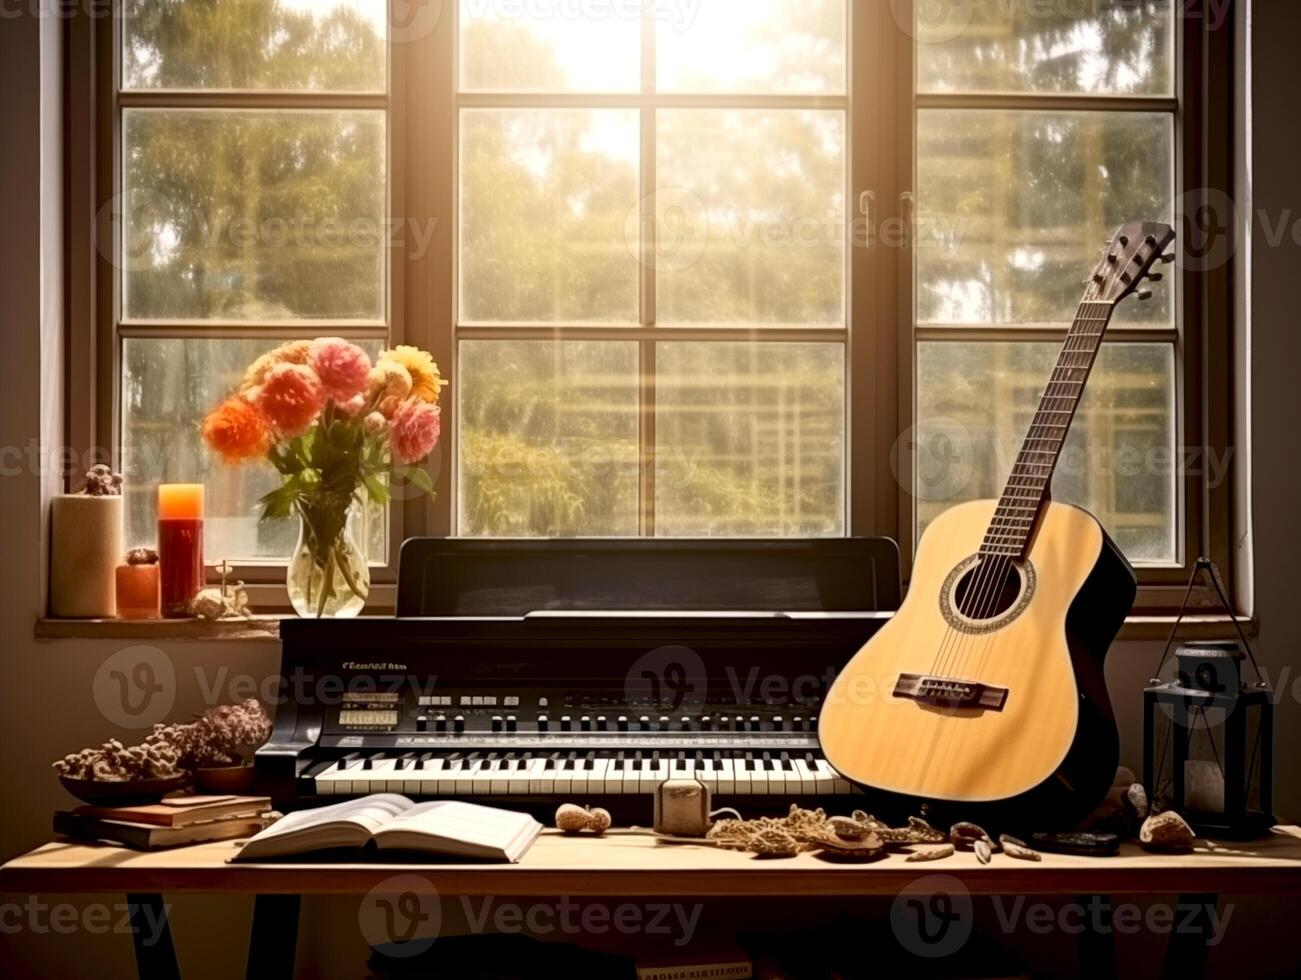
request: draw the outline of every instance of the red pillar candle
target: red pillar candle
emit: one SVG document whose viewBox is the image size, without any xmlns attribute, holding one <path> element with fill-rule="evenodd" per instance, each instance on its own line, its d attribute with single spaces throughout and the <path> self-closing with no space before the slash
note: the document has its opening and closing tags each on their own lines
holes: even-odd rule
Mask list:
<svg viewBox="0 0 1301 980">
<path fill-rule="evenodd" d="M 204 487 L 200 485 L 160 485 L 158 502 L 161 612 L 164 618 L 186 618 L 190 617 L 189 604 L 202 588 L 204 583 L 203 543 L 204 517 Z"/>
</svg>

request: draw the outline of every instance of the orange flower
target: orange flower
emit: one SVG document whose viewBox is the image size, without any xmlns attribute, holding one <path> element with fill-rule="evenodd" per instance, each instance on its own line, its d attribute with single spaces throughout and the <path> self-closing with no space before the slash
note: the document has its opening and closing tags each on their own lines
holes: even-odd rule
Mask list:
<svg viewBox="0 0 1301 980">
<path fill-rule="evenodd" d="M 206 443 L 229 464 L 237 464 L 264 456 L 270 447 L 270 432 L 265 417 L 252 405 L 239 397 L 231 397 L 205 419 L 202 428 L 202 435 Z"/>
</svg>

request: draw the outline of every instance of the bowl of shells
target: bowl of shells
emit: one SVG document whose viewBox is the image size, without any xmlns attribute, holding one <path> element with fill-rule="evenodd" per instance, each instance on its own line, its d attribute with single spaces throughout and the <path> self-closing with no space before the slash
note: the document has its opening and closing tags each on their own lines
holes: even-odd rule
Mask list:
<svg viewBox="0 0 1301 980">
<path fill-rule="evenodd" d="M 144 744 L 128 747 L 114 739 L 97 748 L 89 748 L 67 756 L 53 765 L 62 785 L 71 795 L 92 806 L 132 806 L 158 802 L 165 796 L 188 786 L 192 778 L 191 773 L 178 767 L 178 754 L 172 746 L 157 740 L 146 740 Z"/>
</svg>

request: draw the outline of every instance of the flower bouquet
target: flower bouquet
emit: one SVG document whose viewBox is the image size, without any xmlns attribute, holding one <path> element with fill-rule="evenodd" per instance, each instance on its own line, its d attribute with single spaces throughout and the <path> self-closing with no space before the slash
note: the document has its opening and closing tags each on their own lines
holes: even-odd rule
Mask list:
<svg viewBox="0 0 1301 980">
<path fill-rule="evenodd" d="M 380 355 L 375 364 L 359 346 L 337 338 L 289 342 L 258 358 L 247 371 L 239 390 L 210 414 L 201 426 L 204 440 L 226 463 L 237 465 L 264 458 L 277 468 L 284 482 L 261 499 L 261 520 L 301 519 L 300 539 L 288 571 L 289 598 L 299 616 L 350 617 L 359 614 L 369 593 L 370 577 L 365 555 L 352 536 L 350 524 L 370 501 L 382 505 L 389 501 L 389 480 L 401 476 L 422 492 L 434 494 L 433 482 L 422 465 L 437 445 L 441 433 L 439 400 L 444 383 L 430 354 L 416 348 L 399 346 Z"/>
</svg>

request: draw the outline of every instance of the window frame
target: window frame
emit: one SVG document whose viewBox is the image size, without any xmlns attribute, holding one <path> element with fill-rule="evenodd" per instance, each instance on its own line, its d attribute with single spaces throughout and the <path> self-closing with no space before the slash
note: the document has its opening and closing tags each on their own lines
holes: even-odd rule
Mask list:
<svg viewBox="0 0 1301 980">
<path fill-rule="evenodd" d="M 890 221 L 907 230 L 916 161 L 914 118 L 918 108 L 985 101 L 1012 108 L 1029 101 L 1036 108 L 1154 107 L 1175 112 L 1176 189 L 1186 194 L 1233 192 L 1233 15 L 1212 31 L 1205 0 L 1194 0 L 1177 14 L 1176 85 L 1171 99 L 1081 96 L 919 96 L 915 89 L 914 41 L 892 18 L 912 16 L 910 0 L 882 4 L 848 0 L 846 220 L 858 220 L 860 202 L 870 205 L 868 246 L 851 241 L 847 250 L 845 330 L 659 327 L 671 339 L 838 339 L 846 347 L 846 533 L 891 536 L 900 542 L 907 578 L 913 552 L 912 452 L 901 438 L 916 418 L 914 261 L 910 238 L 902 246 L 878 241 L 875 233 Z M 457 342 L 481 332 L 508 339 L 499 327 L 458 328 L 459 85 L 457 4 L 448 2 L 432 32 L 389 47 L 388 91 L 382 95 L 299 93 L 183 93 L 191 105 L 290 107 L 376 108 L 379 101 L 387 111 L 390 215 L 436 223 L 428 248 L 420 254 L 389 247 L 387 324 L 360 333 L 428 348 L 457 385 Z M 119 391 L 118 276 L 99 241 L 96 217 L 112 198 L 119 178 L 121 99 L 116 89 L 120 17 L 104 15 L 121 0 L 97 0 L 91 12 L 68 19 L 66 200 L 68 204 L 68 337 L 66 402 L 69 446 L 80 459 L 117 459 Z M 1229 262 L 1216 270 L 1182 270 L 1176 318 L 1176 443 L 1227 453 L 1237 411 L 1233 381 L 1233 267 Z M 1233 457 L 1224 481 L 1215 486 L 1194 470 L 1178 481 L 1182 551 L 1178 565 L 1141 568 L 1137 615 L 1165 615 L 1175 610 L 1196 557 L 1205 553 L 1233 575 Z M 372 570 L 377 584 L 370 611 L 390 610 L 402 536 L 456 534 L 456 399 L 444 406 L 444 441 L 433 471 L 438 498 L 395 504 L 390 515 L 389 562 Z M 258 563 L 233 570 L 249 583 L 256 607 L 286 609 L 282 563 Z M 1061 339 L 1068 324 L 1029 335 L 1024 328 L 996 331 L 962 328 L 971 339 Z M 581 328 L 583 335 L 655 343 L 642 327 Z M 305 336 L 357 325 L 311 322 L 294 329 L 278 323 L 265 337 Z M 169 95 L 131 92 L 128 103 L 164 104 Z M 642 499 L 653 493 L 653 467 L 643 463 Z M 654 170 L 642 169 L 643 194 L 654 187 Z M 548 326 L 527 329 L 528 336 L 558 337 Z M 707 96 L 704 104 L 756 102 Z M 186 335 L 202 336 L 209 327 L 190 327 Z M 1210 606 L 1210 596 L 1198 589 L 1197 602 Z M 643 135 L 643 158 L 655 150 Z"/>
<path fill-rule="evenodd" d="M 637 111 L 640 117 L 638 201 L 642 209 L 642 228 L 654 227 L 657 180 L 657 126 L 659 110 L 676 109 L 805 111 L 843 111 L 845 120 L 844 218 L 848 229 L 854 216 L 860 147 L 856 146 L 855 79 L 867 75 L 884 34 L 877 30 L 863 33 L 864 45 L 855 33 L 860 23 L 870 23 L 883 12 L 845 0 L 846 85 L 844 95 L 665 93 L 657 92 L 656 27 L 653 5 L 647 5 L 641 24 L 641 77 L 638 91 L 618 94 L 461 91 L 459 3 L 448 2 L 441 21 L 450 27 L 431 56 L 452 66 L 454 109 L 444 124 L 450 132 L 454 162 L 451 213 L 455 242 L 451 257 L 451 335 L 438 344 L 453 353 L 447 362 L 456 364 L 460 341 L 598 341 L 637 342 L 639 355 L 639 537 L 656 537 L 657 344 L 665 342 L 831 343 L 843 347 L 846 408 L 843 464 L 844 496 L 843 531 L 850 534 L 854 522 L 852 458 L 874 455 L 870 445 L 863 445 L 865 432 L 855 432 L 849 407 L 853 397 L 853 324 L 857 322 L 856 297 L 868 291 L 858 277 L 869 272 L 847 242 L 843 259 L 844 283 L 843 326 L 660 324 L 657 314 L 656 265 L 639 258 L 638 319 L 636 325 L 517 324 L 486 321 L 460 322 L 460 120 L 462 110 L 531 108 L 558 109 L 616 108 Z M 459 533 L 459 453 L 454 444 L 449 456 L 453 471 L 445 525 Z M 459 434 L 457 417 L 444 415 L 448 428 Z M 867 162 L 863 172 L 870 185 L 873 164 Z"/>
</svg>

